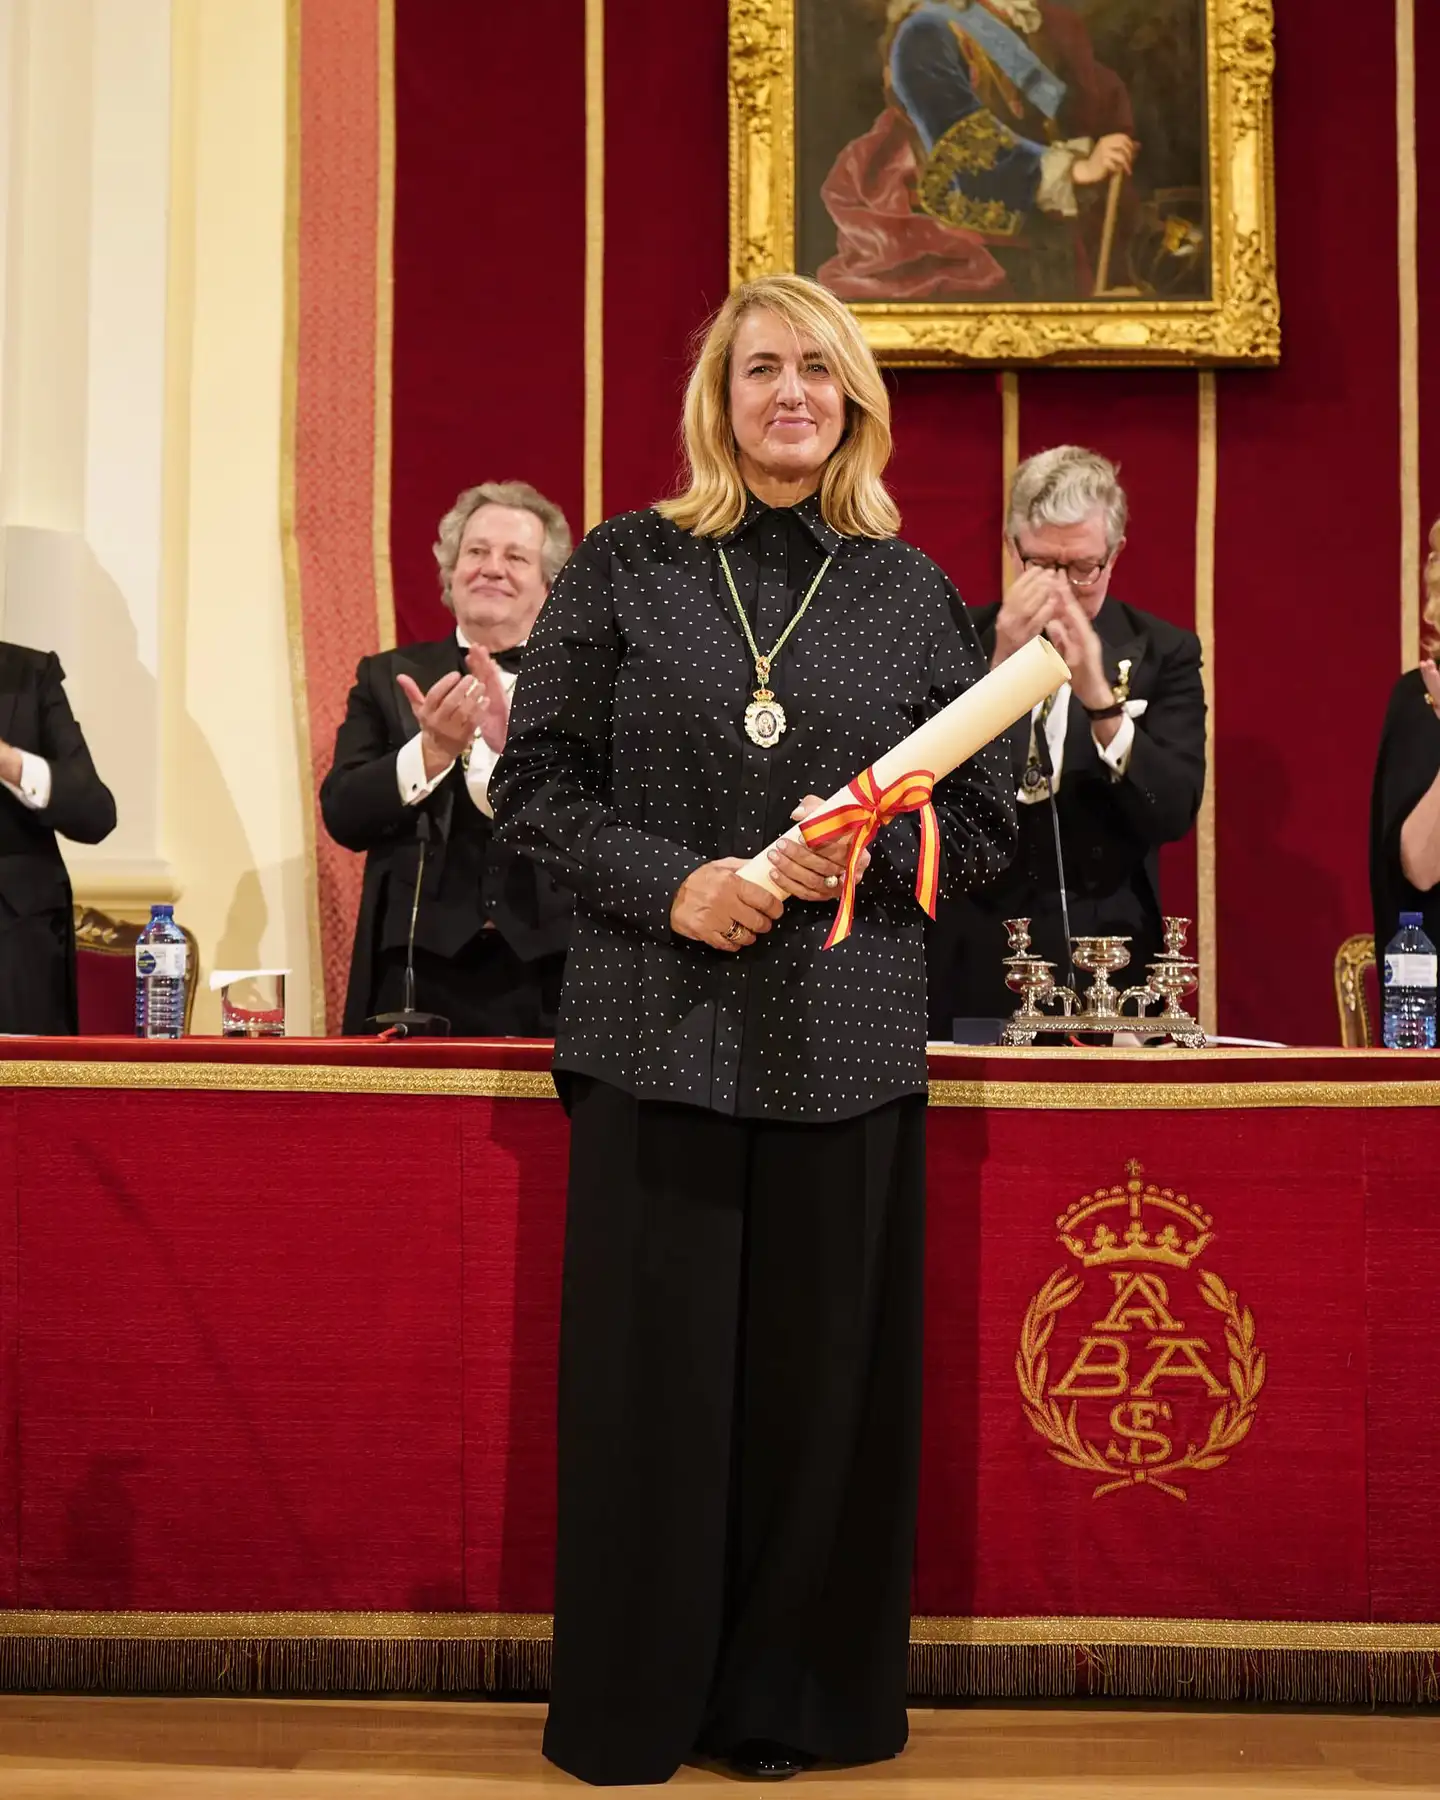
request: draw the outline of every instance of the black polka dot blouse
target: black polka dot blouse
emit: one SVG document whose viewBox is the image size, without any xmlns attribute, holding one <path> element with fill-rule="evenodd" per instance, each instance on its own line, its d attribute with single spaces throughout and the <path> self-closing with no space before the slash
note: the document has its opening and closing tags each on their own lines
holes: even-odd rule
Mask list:
<svg viewBox="0 0 1440 1800">
<path fill-rule="evenodd" d="M 771 648 L 827 556 L 834 560 L 770 675 L 789 727 L 773 748 L 752 744 L 743 723 L 757 680 L 714 540 L 694 537 L 650 510 L 615 517 L 589 532 L 559 576 L 531 638 L 514 697 L 507 746 L 489 787 L 499 840 L 527 853 L 576 893 L 577 914 L 556 1041 L 555 1068 L 600 1078 L 642 1098 L 688 1103 L 734 1116 L 807 1122 L 847 1118 L 926 1087 L 924 915 L 914 896 L 919 825 L 907 816 L 882 829 L 858 894 L 852 936 L 825 951 L 833 905 L 790 900 L 776 928 L 739 953 L 720 952 L 671 931 L 670 904 L 684 877 L 712 858 L 753 855 L 789 827 L 791 810 L 807 792 L 828 797 L 984 673 L 983 652 L 951 582 L 925 555 L 902 541 L 842 537 L 826 524 L 816 499 L 773 510 L 754 500 L 723 547 L 760 649 Z M 1016 838 L 1013 771 L 1002 745 L 982 752 L 936 788 L 946 894 L 985 883 L 1008 863 Z"/>
</svg>

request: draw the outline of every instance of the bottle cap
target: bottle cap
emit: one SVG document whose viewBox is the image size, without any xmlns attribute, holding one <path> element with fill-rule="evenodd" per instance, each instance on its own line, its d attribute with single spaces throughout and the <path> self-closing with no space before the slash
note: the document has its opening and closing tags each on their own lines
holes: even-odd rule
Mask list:
<svg viewBox="0 0 1440 1800">
<path fill-rule="evenodd" d="M 1423 926 L 1424 916 L 1422 912 L 1414 911 L 1402 911 L 1399 916 L 1399 924 L 1402 929 L 1410 927 L 1418 928 Z"/>
</svg>

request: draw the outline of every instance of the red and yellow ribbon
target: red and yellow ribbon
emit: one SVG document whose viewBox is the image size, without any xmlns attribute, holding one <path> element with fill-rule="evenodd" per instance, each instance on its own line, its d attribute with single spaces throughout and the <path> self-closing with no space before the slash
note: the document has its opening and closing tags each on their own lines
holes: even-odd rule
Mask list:
<svg viewBox="0 0 1440 1800">
<path fill-rule="evenodd" d="M 806 844 L 815 848 L 854 833 L 835 918 L 824 947 L 829 948 L 845 939 L 852 929 L 859 861 L 882 826 L 905 813 L 919 813 L 921 841 L 915 888 L 917 900 L 933 920 L 938 899 L 939 865 L 939 827 L 932 800 L 935 775 L 926 770 L 909 771 L 881 790 L 869 767 L 849 783 L 847 793 L 854 798 L 801 820 L 799 829 Z"/>
</svg>

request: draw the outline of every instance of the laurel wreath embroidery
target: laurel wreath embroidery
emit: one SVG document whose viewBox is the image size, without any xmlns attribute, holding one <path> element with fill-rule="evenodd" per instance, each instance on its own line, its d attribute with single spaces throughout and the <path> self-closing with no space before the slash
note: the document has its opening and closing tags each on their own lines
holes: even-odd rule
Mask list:
<svg viewBox="0 0 1440 1800">
<path fill-rule="evenodd" d="M 1206 1271 L 1199 1274 L 1201 1297 L 1224 1318 L 1231 1398 L 1220 1405 L 1212 1417 L 1203 1444 L 1189 1444 L 1181 1456 L 1122 1475 L 1080 1431 L 1076 1400 L 1065 1407 L 1046 1395 L 1049 1371 L 1048 1346 L 1058 1315 L 1075 1300 L 1083 1286 L 1082 1278 L 1060 1269 L 1053 1272 L 1027 1308 L 1015 1365 L 1024 1411 L 1033 1429 L 1048 1442 L 1051 1454 L 1063 1464 L 1107 1477 L 1093 1491 L 1094 1498 L 1137 1484 L 1153 1486 L 1183 1502 L 1187 1490 L 1165 1478 L 1186 1471 L 1208 1471 L 1223 1465 L 1252 1429 L 1266 1375 L 1266 1358 L 1256 1345 L 1254 1317 L 1219 1276 Z"/>
</svg>

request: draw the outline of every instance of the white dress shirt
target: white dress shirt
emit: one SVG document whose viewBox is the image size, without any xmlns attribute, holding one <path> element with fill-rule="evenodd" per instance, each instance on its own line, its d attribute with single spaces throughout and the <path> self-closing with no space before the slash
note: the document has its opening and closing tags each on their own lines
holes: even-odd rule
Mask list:
<svg viewBox="0 0 1440 1800">
<path fill-rule="evenodd" d="M 1134 721 L 1146 711 L 1148 703 L 1145 699 L 1126 700 L 1124 715 L 1114 736 L 1108 744 L 1102 744 L 1092 726 L 1092 740 L 1101 759 L 1111 771 L 1112 780 L 1119 781 L 1126 772 L 1135 737 Z M 1062 778 L 1069 709 L 1072 690 L 1068 682 L 1058 690 L 1044 727 L 1052 767 L 1051 786 L 1058 791 Z M 1045 800 L 1048 791 L 1044 785 L 1028 790 L 1022 784 L 1017 791 L 1017 801 L 1029 805 Z M 1043 702 L 1032 710 L 1031 753 L 1035 747 L 1035 734 L 1043 708 Z"/>
<path fill-rule="evenodd" d="M 426 773 L 421 733 L 417 731 L 398 752 L 396 768 L 400 795 L 406 805 L 417 804 L 427 798 L 447 776 L 454 765 L 454 759 L 431 778 Z M 471 800 L 480 811 L 489 817 L 494 817 L 488 794 L 489 782 L 499 759 L 499 753 L 491 749 L 478 731 L 473 742 L 466 772 L 466 787 Z M 516 675 L 500 669 L 499 678 L 508 703 L 514 689 Z M 456 640 L 462 649 L 470 649 L 468 641 L 457 627 Z"/>
<path fill-rule="evenodd" d="M 0 782 L 11 794 L 30 810 L 42 810 L 48 806 L 51 795 L 51 770 L 47 760 L 33 753 L 21 750 L 21 779 L 19 785 L 6 781 Z"/>
</svg>

